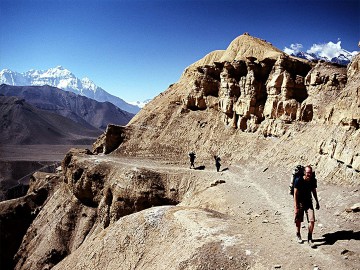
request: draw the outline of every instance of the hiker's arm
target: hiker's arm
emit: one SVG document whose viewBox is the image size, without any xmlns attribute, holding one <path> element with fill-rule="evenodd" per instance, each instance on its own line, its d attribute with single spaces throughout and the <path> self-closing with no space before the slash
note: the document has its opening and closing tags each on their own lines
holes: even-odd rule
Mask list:
<svg viewBox="0 0 360 270">
<path fill-rule="evenodd" d="M 294 205 L 295 213 L 297 213 L 299 209 L 298 196 L 298 189 L 296 188 L 294 188 Z"/>
<path fill-rule="evenodd" d="M 313 188 L 312 192 L 315 200 L 316 202 L 316 209 L 319 210 L 320 209 L 319 200 L 318 202 L 317 192 L 316 188 Z"/>
</svg>

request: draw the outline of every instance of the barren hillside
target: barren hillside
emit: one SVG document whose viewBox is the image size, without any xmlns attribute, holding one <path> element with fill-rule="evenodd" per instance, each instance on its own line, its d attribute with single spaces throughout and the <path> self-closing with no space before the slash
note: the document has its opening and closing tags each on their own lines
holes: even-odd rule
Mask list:
<svg viewBox="0 0 360 270">
<path fill-rule="evenodd" d="M 29 192 L 25 197 L 0 203 L 0 215 L 2 243 L 12 243 L 11 248 L 1 251 L 2 264 L 11 269 L 140 269 L 359 269 L 360 257 L 359 241 L 360 131 L 359 54 L 347 68 L 322 62 L 312 63 L 297 59 L 284 54 L 267 42 L 245 34 L 235 39 L 226 50 L 211 53 L 185 70 L 180 79 L 148 104 L 125 127 L 109 126 L 93 146 L 93 150 L 72 150 L 64 157 L 61 174 L 34 174 Z M 316 212 L 315 247 L 296 243 L 292 198 L 288 193 L 289 178 L 293 167 L 299 163 L 313 165 L 317 174 L 321 209 Z M 188 151 L 196 151 L 195 169 L 189 169 Z M 216 172 L 213 155 L 221 155 L 221 172 Z M 26 224 L 20 233 L 12 229 L 15 221 Z M 304 237 L 307 229 L 302 228 Z"/>
<path fill-rule="evenodd" d="M 92 99 L 53 87 L 47 85 L 43 86 L 13 86 L 4 84 L 0 86 L 0 94 L 7 96 L 15 96 L 25 100 L 26 102 L 39 109 L 66 117 L 90 129 L 94 127 L 101 130 L 104 130 L 108 124 L 124 125 L 128 123 L 133 116 L 132 114 L 120 109 L 111 103 L 109 102 L 99 102 L 93 99 Z"/>
<path fill-rule="evenodd" d="M 26 102 L 25 100 L 17 97 L 10 97 L 0 96 L 0 104 L 1 112 L 0 116 L 2 120 L 1 125 L 0 137 L 2 145 L 23 145 L 27 144 L 31 145 L 36 144 L 88 144 L 102 132 L 98 129 L 89 125 L 85 126 L 60 115 L 39 109 Z"/>
</svg>

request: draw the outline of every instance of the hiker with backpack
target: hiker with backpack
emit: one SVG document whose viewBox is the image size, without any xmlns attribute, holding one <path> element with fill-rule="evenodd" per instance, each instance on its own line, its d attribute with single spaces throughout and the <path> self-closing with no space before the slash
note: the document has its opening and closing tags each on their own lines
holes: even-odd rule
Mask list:
<svg viewBox="0 0 360 270">
<path fill-rule="evenodd" d="M 214 157 L 216 169 L 217 169 L 217 172 L 219 172 L 221 166 L 221 162 L 220 164 L 221 158 L 219 156 L 215 155 Z"/>
<path fill-rule="evenodd" d="M 316 188 L 317 188 L 317 182 L 311 166 L 306 166 L 301 173 L 301 167 L 298 173 L 295 177 L 293 185 L 294 187 L 294 210 L 295 214 L 296 234 L 297 239 L 298 243 L 303 243 L 300 232 L 301 224 L 304 220 L 304 213 L 306 213 L 307 219 L 309 224 L 308 227 L 308 244 L 313 248 L 313 241 L 312 236 L 314 228 L 315 220 L 315 214 L 312 201 L 312 195 L 316 202 L 316 210 L 320 209 Z"/>
<path fill-rule="evenodd" d="M 192 151 L 187 155 L 189 155 L 190 161 L 190 169 L 193 168 L 195 168 L 194 163 L 196 156 L 195 152 L 193 151 Z"/>
</svg>

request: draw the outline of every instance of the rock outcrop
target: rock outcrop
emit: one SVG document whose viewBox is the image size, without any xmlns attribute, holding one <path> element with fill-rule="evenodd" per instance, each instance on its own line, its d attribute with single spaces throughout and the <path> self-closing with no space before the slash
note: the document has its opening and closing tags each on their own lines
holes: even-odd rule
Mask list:
<svg viewBox="0 0 360 270">
<path fill-rule="evenodd" d="M 229 225 L 226 221 L 206 210 L 164 206 L 146 210 L 119 220 L 102 233 L 101 239 L 97 236 L 93 236 L 77 250 L 52 269 L 116 269 L 120 266 L 124 269 L 214 269 L 221 265 L 223 269 L 235 270 L 240 269 L 247 269 L 250 265 L 245 255 L 236 254 L 231 248 L 237 243 L 233 234 L 223 233 Z M 151 247 L 161 247 L 164 252 L 157 254 L 151 251 Z M 104 249 L 111 249 L 112 253 L 103 253 Z M 190 225 L 192 233 L 188 233 Z M 95 255 L 97 259 L 93 260 Z"/>
<path fill-rule="evenodd" d="M 359 71 L 360 63 L 360 54 L 357 54 L 349 65 L 347 70 L 347 74 L 341 74 L 336 77 L 335 83 L 328 81 L 326 85 L 332 85 L 326 90 L 330 91 L 330 95 L 337 97 L 332 99 L 329 107 L 325 116 L 326 122 L 336 127 L 319 145 L 319 153 L 321 157 L 330 162 L 336 167 L 340 165 L 347 168 L 347 179 L 358 179 L 360 171 L 360 147 L 359 143 L 360 139 L 360 94 L 359 90 L 360 80 L 360 75 Z M 358 180 L 349 180 L 355 184 L 359 184 Z"/>
<path fill-rule="evenodd" d="M 115 150 L 126 138 L 126 127 L 109 124 L 106 129 L 104 133 L 93 143 L 93 152 L 96 154 L 105 153 L 103 154 L 108 154 Z"/>
<path fill-rule="evenodd" d="M 272 55 L 278 58 L 265 58 L 261 53 L 262 61 L 253 56 L 246 57 L 246 60 L 236 60 L 236 56 L 231 62 L 216 62 L 202 66 L 190 66 L 187 72 L 192 73 L 191 90 L 181 98 L 185 108 L 192 110 L 205 110 L 209 108 L 218 108 L 222 113 L 224 123 L 236 129 L 249 132 L 255 132 L 259 130 L 266 136 L 279 136 L 285 133 L 284 125 L 278 125 L 279 121 L 286 124 L 296 121 L 310 122 L 314 118 L 324 118 L 324 108 L 318 108 L 314 105 L 322 100 L 336 97 L 336 93 L 345 87 L 347 81 L 346 68 L 328 63 L 320 62 L 316 65 L 309 62 L 304 62 L 286 55 L 274 52 Z M 198 63 L 207 62 L 205 60 Z"/>
</svg>

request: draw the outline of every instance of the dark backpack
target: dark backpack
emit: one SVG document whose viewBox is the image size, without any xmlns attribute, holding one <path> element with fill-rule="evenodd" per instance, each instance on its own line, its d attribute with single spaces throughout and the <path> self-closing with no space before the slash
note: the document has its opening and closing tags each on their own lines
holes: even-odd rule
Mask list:
<svg viewBox="0 0 360 270">
<path fill-rule="evenodd" d="M 305 167 L 301 165 L 297 165 L 293 170 L 290 182 L 289 189 L 289 193 L 290 195 L 294 195 L 294 187 L 295 179 L 299 178 L 304 176 L 304 173 Z M 312 174 L 312 181 L 315 181 L 315 188 L 317 184 L 316 182 L 317 180 L 316 181 L 315 171 L 313 171 Z"/>
<path fill-rule="evenodd" d="M 301 165 L 297 165 L 293 170 L 290 182 L 289 189 L 289 193 L 290 195 L 294 195 L 294 183 L 296 178 L 303 177 L 304 173 L 304 171 L 305 167 Z"/>
</svg>

